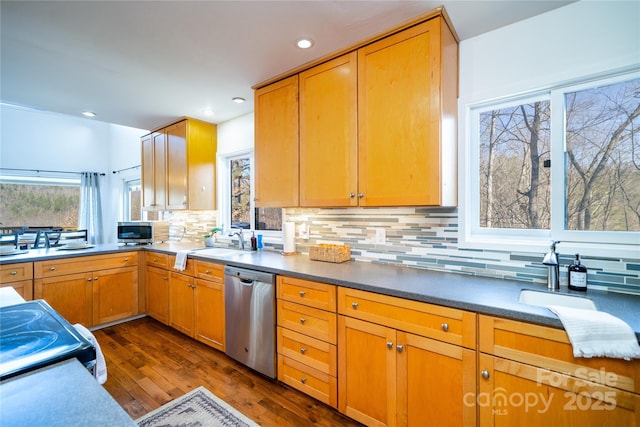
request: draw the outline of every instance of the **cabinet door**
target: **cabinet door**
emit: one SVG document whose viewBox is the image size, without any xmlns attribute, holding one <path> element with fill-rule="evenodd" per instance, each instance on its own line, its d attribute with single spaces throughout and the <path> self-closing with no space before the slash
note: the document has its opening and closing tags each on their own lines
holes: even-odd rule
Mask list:
<svg viewBox="0 0 640 427">
<path fill-rule="evenodd" d="M 170 273 L 169 300 L 169 314 L 170 326 L 190 336 L 193 336 L 194 326 L 194 278 L 185 275 L 174 273 Z"/>
<path fill-rule="evenodd" d="M 344 414 L 369 426 L 378 426 L 395 425 L 396 413 L 396 333 L 394 329 L 371 323 L 339 315 L 338 324 L 338 346 L 339 350 L 338 361 L 338 408 Z"/>
<path fill-rule="evenodd" d="M 153 207 L 155 203 L 155 193 L 154 170 L 154 148 L 152 135 L 150 134 L 141 138 L 141 160 L 142 158 L 141 167 L 142 189 L 142 207 L 148 209 Z"/>
<path fill-rule="evenodd" d="M 186 121 L 182 121 L 165 128 L 165 132 L 167 140 L 167 150 L 166 154 L 167 162 L 166 166 L 167 184 L 167 209 L 171 210 L 180 209 L 186 209 L 187 205 L 187 143 L 186 139 L 187 135 Z"/>
<path fill-rule="evenodd" d="M 153 152 L 153 201 L 147 206 L 153 209 L 164 209 L 166 205 L 166 135 L 162 132 L 155 132 L 152 134 Z M 148 205 L 145 201 L 145 207 Z"/>
<path fill-rule="evenodd" d="M 217 145 L 217 130 L 216 125 L 209 123 L 193 119 L 187 119 L 187 187 L 187 208 L 191 210 L 212 210 L 216 209 L 216 193 L 215 189 L 216 181 L 215 177 L 216 173 L 215 169 Z"/>
<path fill-rule="evenodd" d="M 300 74 L 300 206 L 308 207 L 329 206 L 357 206 L 357 69 L 357 53 L 353 52 L 317 66 Z"/>
<path fill-rule="evenodd" d="M 94 272 L 92 277 L 93 295 L 93 324 L 97 325 L 122 319 L 138 314 L 138 267 L 126 267 Z"/>
<path fill-rule="evenodd" d="M 147 281 L 147 314 L 157 320 L 165 324 L 169 324 L 169 272 L 158 268 L 151 267 L 147 267 L 146 277 Z"/>
<path fill-rule="evenodd" d="M 398 426 L 476 426 L 476 408 L 474 399 L 476 388 L 476 351 L 399 331 L 397 335 L 396 352 L 397 352 Z"/>
<path fill-rule="evenodd" d="M 513 361 L 480 353 L 479 358 L 479 393 L 476 399 L 479 410 L 479 426 L 585 426 L 636 427 L 640 426 L 640 395 L 624 391 L 592 382 Z"/>
<path fill-rule="evenodd" d="M 440 205 L 440 133 L 438 124 L 440 120 L 440 77 L 439 19 L 433 19 L 424 23 L 371 44 L 358 50 L 358 120 L 359 142 L 359 188 L 363 196 L 360 200 L 360 206 Z"/>
<path fill-rule="evenodd" d="M 224 334 L 225 328 L 224 303 L 224 288 L 223 284 L 208 281 L 199 279 L 196 279 L 195 298 L 195 338 L 200 341 L 210 346 L 218 349 L 224 352 L 225 346 L 225 338 Z"/>
<path fill-rule="evenodd" d="M 298 75 L 291 77 L 256 90 L 255 97 L 255 201 L 256 207 L 293 207 L 298 206 L 299 157 L 298 140 Z"/>
<path fill-rule="evenodd" d="M 79 323 L 87 327 L 93 326 L 92 319 L 92 275 L 89 273 L 74 274 L 37 279 L 34 282 L 34 299 L 45 299 L 56 311 L 72 324 Z"/>
</svg>

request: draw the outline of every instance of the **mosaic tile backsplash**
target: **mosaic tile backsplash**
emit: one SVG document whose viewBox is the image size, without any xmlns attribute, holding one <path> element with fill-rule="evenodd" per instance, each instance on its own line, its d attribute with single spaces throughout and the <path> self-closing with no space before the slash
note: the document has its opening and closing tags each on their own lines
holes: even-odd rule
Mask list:
<svg viewBox="0 0 640 427">
<path fill-rule="evenodd" d="M 541 262 L 544 254 L 488 250 L 471 250 L 458 248 L 458 213 L 456 208 L 419 208 L 408 208 L 285 209 L 285 220 L 295 222 L 300 230 L 303 225 L 308 228 L 308 239 L 296 238 L 296 250 L 302 254 L 308 254 L 310 246 L 322 242 L 350 244 L 352 259 L 359 261 L 387 264 L 501 278 L 530 282 L 547 283 L 547 269 Z M 582 256 L 582 261 L 588 268 L 588 283 L 590 287 L 640 295 L 640 258 L 630 259 Z M 168 213 L 173 241 L 181 239 L 201 242 L 204 231 L 215 226 L 216 213 L 211 211 L 195 212 L 176 212 Z M 566 266 L 572 262 L 575 254 L 563 254 L 560 247 L 561 280 L 566 278 Z M 282 251 L 282 239 L 277 238 L 265 238 L 266 250 Z M 376 229 L 385 229 L 386 244 L 376 244 Z"/>
</svg>

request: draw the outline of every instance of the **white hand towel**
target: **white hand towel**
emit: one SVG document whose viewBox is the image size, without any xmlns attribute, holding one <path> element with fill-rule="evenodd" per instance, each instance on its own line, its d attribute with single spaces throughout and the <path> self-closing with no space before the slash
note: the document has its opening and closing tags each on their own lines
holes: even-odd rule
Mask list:
<svg viewBox="0 0 640 427">
<path fill-rule="evenodd" d="M 605 312 L 551 305 L 546 307 L 556 314 L 561 321 L 568 335 L 573 348 L 574 357 L 583 357 L 587 358 L 600 357 L 620 358 L 627 360 L 634 358 L 640 358 L 640 346 L 633 330 L 626 322 Z"/>
<path fill-rule="evenodd" d="M 186 250 L 182 251 L 177 252 L 174 267 L 174 269 L 181 271 L 184 271 L 186 267 L 187 257 L 187 256 L 190 251 Z"/>
<path fill-rule="evenodd" d="M 80 324 L 75 324 L 74 327 L 79 333 L 94 345 L 96 352 L 96 365 L 94 371 L 94 376 L 99 383 L 100 384 L 104 384 L 107 379 L 107 373 L 106 362 L 100 347 L 97 340 L 93 334 L 87 328 Z"/>
</svg>

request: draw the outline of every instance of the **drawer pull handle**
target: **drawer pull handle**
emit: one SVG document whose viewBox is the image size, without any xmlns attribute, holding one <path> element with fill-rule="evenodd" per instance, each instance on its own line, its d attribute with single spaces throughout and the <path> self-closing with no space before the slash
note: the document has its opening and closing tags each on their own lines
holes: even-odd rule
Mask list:
<svg viewBox="0 0 640 427">
<path fill-rule="evenodd" d="M 306 292 L 302 290 L 300 291 L 299 292 L 300 297 L 304 297 L 306 293 Z"/>
<path fill-rule="evenodd" d="M 386 344 L 386 345 L 390 350 L 393 346 L 393 342 L 389 341 Z"/>
<path fill-rule="evenodd" d="M 444 332 L 447 332 L 449 328 L 449 325 L 446 323 L 442 323 L 441 327 Z"/>
<path fill-rule="evenodd" d="M 155 258 L 154 257 L 153 262 L 158 262 L 158 260 L 159 259 Z"/>
<path fill-rule="evenodd" d="M 302 377 L 300 381 L 304 384 L 306 383 L 307 379 L 306 377 Z"/>
<path fill-rule="evenodd" d="M 129 261 L 129 258 L 124 258 L 124 261 L 127 262 Z"/>
<path fill-rule="evenodd" d="M 358 302 L 354 302 L 350 305 L 352 305 L 353 309 L 357 309 L 358 305 L 359 305 Z"/>
<path fill-rule="evenodd" d="M 489 379 L 490 375 L 488 371 L 486 370 L 482 370 L 481 372 L 482 378 L 487 379 Z"/>
<path fill-rule="evenodd" d="M 10 275 L 14 276 L 17 275 L 17 272 L 15 271 L 12 271 L 11 270 Z"/>
<path fill-rule="evenodd" d="M 55 271 L 56 269 L 56 267 L 52 266 L 48 269 L 51 271 Z"/>
<path fill-rule="evenodd" d="M 303 325 L 306 321 L 306 319 L 304 318 L 300 318 L 301 325 L 302 323 Z"/>
<path fill-rule="evenodd" d="M 205 274 L 210 274 L 210 270 L 205 270 Z"/>
<path fill-rule="evenodd" d="M 402 345 L 397 345 L 396 348 L 398 352 L 402 352 L 404 350 L 404 346 Z"/>
<path fill-rule="evenodd" d="M 300 348 L 300 350 L 301 354 L 305 354 L 307 350 L 307 349 L 303 347 L 304 348 Z"/>
</svg>

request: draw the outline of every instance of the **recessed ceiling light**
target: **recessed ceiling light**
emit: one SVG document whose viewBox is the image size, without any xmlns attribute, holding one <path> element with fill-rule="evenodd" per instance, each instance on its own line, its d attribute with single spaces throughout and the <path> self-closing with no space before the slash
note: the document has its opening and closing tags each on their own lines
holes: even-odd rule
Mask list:
<svg viewBox="0 0 640 427">
<path fill-rule="evenodd" d="M 306 38 L 301 38 L 297 40 L 297 46 L 302 49 L 307 49 L 313 46 L 313 40 Z"/>
<path fill-rule="evenodd" d="M 236 103 L 240 104 L 245 102 L 246 100 L 244 98 L 240 97 L 235 97 L 231 99 Z"/>
<path fill-rule="evenodd" d="M 81 115 L 84 115 L 86 117 L 94 117 L 97 115 L 94 113 L 89 111 L 85 111 L 81 113 L 83 114 Z"/>
</svg>

